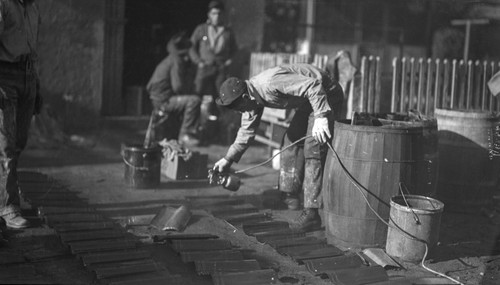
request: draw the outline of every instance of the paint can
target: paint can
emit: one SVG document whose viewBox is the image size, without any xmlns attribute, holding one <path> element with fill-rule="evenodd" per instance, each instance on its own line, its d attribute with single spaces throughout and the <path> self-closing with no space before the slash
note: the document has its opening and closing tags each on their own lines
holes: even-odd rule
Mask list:
<svg viewBox="0 0 500 285">
<path fill-rule="evenodd" d="M 442 213 L 445 205 L 440 201 L 432 198 L 418 195 L 392 196 L 390 203 L 390 226 L 388 230 L 386 246 L 386 252 L 391 256 L 396 257 L 409 262 L 420 262 L 424 256 L 426 248 L 424 242 L 428 244 L 428 249 L 431 250 L 437 244 Z"/>
<path fill-rule="evenodd" d="M 122 144 L 121 154 L 125 165 L 125 170 L 124 177 L 127 185 L 134 188 L 154 188 L 160 185 L 162 149 L 158 146 L 154 146 L 150 148 L 145 148 L 141 145 L 137 144 Z"/>
</svg>

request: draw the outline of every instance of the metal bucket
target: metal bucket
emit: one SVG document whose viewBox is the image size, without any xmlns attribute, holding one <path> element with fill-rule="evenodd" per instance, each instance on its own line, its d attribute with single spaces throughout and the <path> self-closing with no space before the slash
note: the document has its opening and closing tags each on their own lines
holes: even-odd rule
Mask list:
<svg viewBox="0 0 500 285">
<path fill-rule="evenodd" d="M 156 187 L 160 184 L 161 166 L 161 160 L 162 156 L 161 147 L 157 146 L 150 148 L 143 148 L 142 145 L 136 144 L 126 145 L 128 144 L 122 144 L 121 152 L 125 166 L 125 175 L 124 175 L 126 184 L 134 188 L 152 188 Z"/>
<path fill-rule="evenodd" d="M 391 256 L 396 257 L 409 262 L 417 262 L 421 261 L 425 253 L 425 244 L 421 241 L 416 240 L 401 231 L 403 231 L 416 238 L 424 241 L 428 244 L 429 250 L 438 242 L 441 217 L 444 207 L 444 203 L 435 199 L 418 195 L 392 196 L 390 203 L 390 219 L 386 245 L 386 252 Z"/>
</svg>

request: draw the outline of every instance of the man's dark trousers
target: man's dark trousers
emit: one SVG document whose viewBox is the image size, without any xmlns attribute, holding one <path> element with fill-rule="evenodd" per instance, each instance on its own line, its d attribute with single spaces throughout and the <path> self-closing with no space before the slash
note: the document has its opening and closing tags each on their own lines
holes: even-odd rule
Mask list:
<svg viewBox="0 0 500 285">
<path fill-rule="evenodd" d="M 35 104 L 37 81 L 36 74 L 32 62 L 28 61 L 19 63 L 12 63 L 0 62 L 0 215 L 10 212 L 16 207 L 20 207 L 20 201 L 17 177 L 17 166 L 19 155 L 26 146 L 28 137 L 28 132 L 33 115 Z"/>
</svg>

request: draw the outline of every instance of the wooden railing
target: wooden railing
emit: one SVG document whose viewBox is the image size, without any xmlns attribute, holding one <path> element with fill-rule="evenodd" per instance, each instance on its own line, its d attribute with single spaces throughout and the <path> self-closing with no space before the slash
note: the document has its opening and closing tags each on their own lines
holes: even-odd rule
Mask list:
<svg viewBox="0 0 500 285">
<path fill-rule="evenodd" d="M 381 80 L 380 69 L 380 58 L 371 56 L 362 58 L 360 71 L 351 81 L 348 89 L 345 114 L 341 114 L 347 118 L 351 118 L 352 112 L 378 112 L 380 109 L 380 84 Z M 316 54 L 312 56 L 281 53 L 252 53 L 251 57 L 249 75 L 252 77 L 265 70 L 284 63 L 310 63 L 322 69 L 326 68 L 329 56 L 325 55 Z M 277 136 L 274 133 L 279 133 L 288 125 L 283 121 L 287 116 L 286 110 L 269 109 L 265 108 L 262 120 L 263 124 L 268 124 L 266 134 L 266 136 L 257 136 L 255 139 L 272 147 L 279 148 L 280 139 L 276 140 Z"/>
<path fill-rule="evenodd" d="M 355 80 L 351 81 L 349 90 L 347 113 L 348 118 L 353 111 L 362 112 L 378 112 L 380 109 L 380 87 L 381 77 L 380 58 L 371 56 L 369 57 L 362 57 L 361 62 L 361 67 L 360 72 L 356 75 Z M 285 63 L 310 63 L 322 69 L 326 67 L 329 57 L 328 55 L 324 55 L 316 54 L 312 56 L 304 55 L 281 53 L 252 53 L 251 57 L 249 73 L 251 77 L 269 68 Z"/>
<path fill-rule="evenodd" d="M 310 63 L 320 68 L 324 69 L 326 66 L 329 57 L 326 55 L 315 54 L 314 56 L 297 54 L 281 53 L 252 53 L 250 63 L 250 71 L 249 73 L 250 77 L 254 76 L 263 71 L 281 64 L 292 63 Z"/>
<path fill-rule="evenodd" d="M 354 101 L 357 99 L 357 104 L 353 102 L 352 110 L 359 112 L 363 112 L 376 113 L 380 112 L 381 88 L 381 73 L 380 58 L 372 56 L 368 57 L 364 56 L 361 58 L 360 81 L 357 85 L 355 80 L 351 90 L 356 90 L 357 86 L 359 89 L 359 95 L 353 94 L 348 98 Z"/>
<path fill-rule="evenodd" d="M 386 112 L 390 107 L 390 112 L 406 112 L 410 110 L 415 110 L 427 116 L 433 116 L 435 108 L 442 108 L 458 110 L 478 110 L 494 112 L 500 112 L 500 98 L 497 98 L 490 93 L 486 83 L 500 68 L 500 63 L 484 61 L 470 61 L 466 63 L 462 60 L 399 58 L 394 58 L 392 62 L 392 78 L 386 75 L 382 80 L 382 69 L 380 57 L 361 57 L 361 67 L 349 85 L 346 104 L 346 118 L 351 118 L 354 112 L 366 112 L 373 113 Z M 328 55 L 315 55 L 311 56 L 291 54 L 253 53 L 251 57 L 250 68 L 250 76 L 253 76 L 269 68 L 285 63 L 296 63 L 307 62 L 324 69 L 328 61 Z M 283 119 L 287 117 L 286 111 L 273 109 L 264 111 L 262 121 L 268 125 L 266 136 L 258 136 L 258 140 L 273 147 L 279 148 L 279 140 L 275 139 L 288 126 Z M 382 97 L 382 92 L 391 96 Z"/>
<path fill-rule="evenodd" d="M 310 56 L 308 55 L 293 54 L 285 53 L 252 53 L 250 63 L 250 69 L 249 73 L 250 77 L 254 76 L 265 70 L 276 66 L 281 64 L 292 63 L 310 63 Z"/>
<path fill-rule="evenodd" d="M 458 110 L 480 110 L 493 112 L 500 111 L 500 100 L 491 95 L 487 87 L 488 80 L 499 68 L 500 63 L 484 61 L 470 61 L 466 63 L 462 60 L 454 60 L 402 58 L 394 58 L 392 63 L 393 71 L 391 112 L 405 112 L 409 110 L 415 110 L 432 117 L 435 108 L 442 108 Z"/>
</svg>

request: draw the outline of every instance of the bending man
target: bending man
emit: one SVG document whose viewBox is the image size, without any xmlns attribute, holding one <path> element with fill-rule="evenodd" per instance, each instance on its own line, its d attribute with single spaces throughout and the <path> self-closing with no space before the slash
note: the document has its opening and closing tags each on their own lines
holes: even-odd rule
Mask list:
<svg viewBox="0 0 500 285">
<path fill-rule="evenodd" d="M 222 84 L 217 104 L 242 113 L 241 126 L 234 142 L 229 148 L 225 157 L 217 161 L 213 169 L 222 172 L 226 171 L 233 163 L 238 161 L 254 139 L 264 108 L 287 109 L 295 109 L 296 113 L 290 123 L 287 134 L 291 141 L 296 141 L 305 136 L 304 146 L 305 168 L 303 188 L 304 194 L 304 209 L 301 215 L 290 225 L 292 229 L 301 230 L 306 230 L 322 225 L 318 210 L 322 205 L 321 192 L 322 178 L 327 149 L 325 142 L 331 139 L 333 131 L 333 121 L 337 117 L 343 101 L 343 92 L 338 83 L 330 77 L 328 73 L 308 64 L 291 64 L 275 67 L 267 70 L 246 81 L 235 78 L 229 78 Z"/>
</svg>

